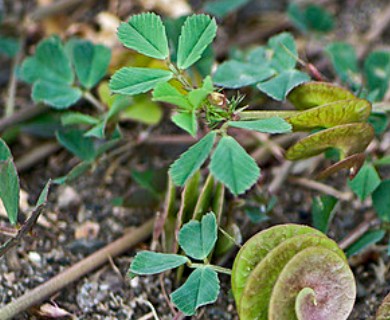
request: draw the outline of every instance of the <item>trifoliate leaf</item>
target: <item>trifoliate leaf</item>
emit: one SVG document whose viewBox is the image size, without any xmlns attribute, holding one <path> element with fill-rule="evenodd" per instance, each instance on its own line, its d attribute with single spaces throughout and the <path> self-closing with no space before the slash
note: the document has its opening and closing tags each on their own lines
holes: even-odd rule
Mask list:
<svg viewBox="0 0 390 320">
<path fill-rule="evenodd" d="M 372 197 L 373 205 L 377 214 L 380 218 L 383 221 L 390 222 L 390 179 L 386 180 L 383 180 L 374 192 L 373 191 Z"/>
<path fill-rule="evenodd" d="M 156 101 L 160 101 L 176 105 L 186 110 L 192 110 L 191 105 L 184 94 L 183 94 L 173 86 L 167 82 L 162 82 L 157 85 L 153 91 L 153 100 Z"/>
<path fill-rule="evenodd" d="M 348 183 L 349 186 L 356 195 L 362 200 L 363 200 L 368 196 L 379 186 L 381 181 L 379 176 L 375 168 L 370 164 L 365 164 L 360 170 L 359 172 L 353 180 L 349 180 Z"/>
<path fill-rule="evenodd" d="M 111 52 L 107 47 L 100 45 L 95 45 L 88 41 L 82 40 L 72 40 L 72 54 L 73 62 L 77 76 L 80 82 L 85 89 L 90 89 L 96 85 L 104 76 L 106 74 L 111 57 Z"/>
<path fill-rule="evenodd" d="M 174 73 L 164 70 L 147 68 L 129 67 L 125 67 L 116 72 L 111 79 L 110 86 L 111 90 L 115 93 L 119 93 L 127 95 L 133 95 L 146 92 L 154 88 L 157 84 L 161 82 L 165 82 L 171 79 Z"/>
<path fill-rule="evenodd" d="M 32 97 L 35 102 L 43 102 L 57 109 L 66 109 L 75 104 L 82 96 L 82 91 L 78 88 L 69 86 L 69 85 L 56 82 L 52 82 L 41 80 L 34 83 L 32 93 Z"/>
<path fill-rule="evenodd" d="M 200 222 L 196 220 L 192 220 L 184 225 L 180 231 L 178 241 L 180 245 L 186 254 L 186 255 L 198 260 L 203 260 L 209 255 L 215 244 L 217 239 L 217 224 L 215 214 L 211 212 L 203 216 Z"/>
<path fill-rule="evenodd" d="M 283 119 L 279 117 L 271 117 L 273 118 L 259 120 L 245 121 L 230 121 L 229 124 L 230 127 L 234 127 L 244 129 L 256 131 L 266 133 L 284 133 L 291 132 L 292 126 L 287 122 Z"/>
<path fill-rule="evenodd" d="M 289 92 L 300 84 L 310 80 L 310 77 L 306 74 L 302 72 L 295 70 L 288 70 L 282 72 L 273 78 L 267 81 L 258 83 L 257 86 L 258 89 L 274 99 L 280 101 L 285 99 Z"/>
<path fill-rule="evenodd" d="M 129 269 L 129 273 L 141 275 L 147 275 L 159 273 L 181 266 L 189 261 L 185 256 L 174 254 L 166 254 L 148 251 L 141 251 L 136 255 L 131 264 Z"/>
<path fill-rule="evenodd" d="M 179 127 L 187 132 L 194 137 L 196 136 L 198 126 L 195 112 L 181 112 L 172 116 L 172 121 Z"/>
<path fill-rule="evenodd" d="M 236 195 L 244 193 L 248 189 L 257 181 L 260 175 L 260 170 L 253 158 L 242 148 L 238 142 L 231 137 L 227 136 L 221 139 L 214 153 L 211 158 L 210 169 L 213 176 L 227 186 L 232 193 Z"/>
<path fill-rule="evenodd" d="M 254 84 L 267 79 L 274 75 L 275 71 L 268 67 L 264 67 L 260 66 L 233 60 L 222 63 L 219 67 L 213 76 L 213 80 L 215 84 L 222 86 L 226 88 L 238 88 Z"/>
<path fill-rule="evenodd" d="M 19 194 L 20 190 L 18 174 L 13 160 L 12 155 L 8 147 L 2 139 L 0 139 L 0 203 L 2 202 L 8 217 L 11 224 L 16 224 L 19 208 Z"/>
<path fill-rule="evenodd" d="M 304 11 L 305 20 L 308 28 L 312 30 L 323 32 L 328 32 L 332 30 L 334 26 L 334 19 L 332 15 L 328 11 L 322 7 L 314 4 L 309 4 Z"/>
<path fill-rule="evenodd" d="M 192 146 L 177 159 L 172 165 L 169 171 L 171 177 L 174 183 L 177 185 L 183 186 L 193 175 L 202 165 L 206 160 L 213 147 L 216 135 L 216 132 L 210 132 L 198 142 Z"/>
<path fill-rule="evenodd" d="M 63 46 L 59 38 L 54 36 L 43 40 L 39 43 L 36 49 L 35 55 L 24 60 L 24 61 L 21 67 L 21 77 L 27 82 L 32 83 L 38 80 L 44 80 L 50 82 L 61 83 L 69 85 L 73 83 L 74 76 L 69 59 L 66 54 Z"/>
<path fill-rule="evenodd" d="M 185 283 L 170 295 L 172 301 L 180 311 L 189 316 L 195 314 L 197 308 L 201 306 L 215 302 L 218 296 L 220 288 L 218 277 L 217 273 L 207 266 L 206 267 L 198 268 L 194 271 L 191 274 Z"/>
<path fill-rule="evenodd" d="M 289 33 L 282 33 L 273 37 L 268 41 L 268 45 L 273 51 L 271 62 L 271 67 L 272 67 L 279 72 L 281 72 L 292 69 L 295 67 L 298 55 L 295 42 L 293 36 Z"/>
<path fill-rule="evenodd" d="M 118 30 L 118 36 L 120 41 L 127 47 L 147 56 L 161 60 L 166 59 L 169 55 L 168 43 L 164 25 L 163 24 L 160 17 L 153 13 L 143 13 L 131 17 L 127 23 L 121 23 L 121 24 Z"/>
<path fill-rule="evenodd" d="M 177 64 L 180 69 L 187 69 L 201 58 L 202 54 L 206 48 L 213 40 L 216 34 L 217 28 L 215 20 L 206 15 L 200 14 L 202 15 L 193 15 L 187 18 L 181 30 L 181 34 L 179 38 L 177 57 Z"/>
</svg>

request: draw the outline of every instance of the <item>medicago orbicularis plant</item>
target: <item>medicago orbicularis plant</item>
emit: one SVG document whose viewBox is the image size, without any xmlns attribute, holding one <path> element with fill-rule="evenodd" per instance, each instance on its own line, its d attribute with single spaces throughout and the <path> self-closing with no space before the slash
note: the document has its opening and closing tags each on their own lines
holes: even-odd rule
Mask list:
<svg viewBox="0 0 390 320">
<path fill-rule="evenodd" d="M 228 132 L 229 127 L 274 134 L 328 128 L 298 143 L 287 152 L 287 158 L 294 160 L 312 156 L 322 152 L 329 148 L 337 148 L 341 150 L 341 158 L 362 152 L 372 138 L 370 125 L 363 123 L 370 113 L 371 105 L 367 101 L 358 99 L 347 90 L 334 86 L 321 83 L 313 83 L 295 88 L 310 79 L 306 74 L 295 69 L 297 52 L 294 40 L 290 34 L 285 33 L 271 38 L 266 48 L 260 47 L 247 62 L 232 61 L 221 65 L 211 80 L 208 75 L 201 82 L 198 77 L 191 77 L 193 67 L 200 59 L 215 37 L 217 28 L 215 20 L 205 15 L 193 15 L 187 18 L 183 24 L 174 55 L 172 54 L 164 24 L 159 16 L 152 13 L 146 13 L 133 16 L 126 22 L 121 24 L 118 30 L 118 37 L 125 46 L 160 61 L 155 68 L 124 67 L 115 73 L 110 82 L 112 92 L 127 95 L 133 95 L 153 90 L 152 95 L 154 100 L 176 105 L 176 111 L 171 120 L 178 126 L 193 136 L 197 136 L 201 129 L 207 133 L 172 165 L 169 172 L 175 185 L 184 186 L 206 161 L 210 157 L 209 169 L 211 174 L 235 195 L 242 194 L 256 183 L 260 175 L 260 169 L 254 160 Z M 298 110 L 289 112 L 267 111 L 244 111 L 248 106 L 238 109 L 239 99 L 228 99 L 215 88 L 213 82 L 224 87 L 235 88 L 251 85 L 256 85 L 258 89 L 276 100 L 290 99 Z M 310 105 L 304 105 L 306 100 L 315 98 L 319 101 Z M 355 140 L 350 146 L 346 145 L 346 140 Z M 364 141 L 357 145 L 356 140 Z"/>
</svg>

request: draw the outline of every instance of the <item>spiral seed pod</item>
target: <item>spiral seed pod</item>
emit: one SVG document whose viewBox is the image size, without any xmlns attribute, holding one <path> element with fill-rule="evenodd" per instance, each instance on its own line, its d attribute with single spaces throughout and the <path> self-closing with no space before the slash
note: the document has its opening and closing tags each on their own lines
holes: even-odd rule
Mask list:
<svg viewBox="0 0 390 320">
<path fill-rule="evenodd" d="M 390 292 L 385 298 L 382 303 L 377 312 L 376 316 L 376 320 L 390 320 Z"/>
<path fill-rule="evenodd" d="M 335 242 L 313 228 L 291 224 L 276 226 L 259 233 L 250 239 L 240 250 L 235 260 L 232 273 L 232 287 L 237 307 L 241 320 L 335 320 L 346 320 L 354 304 L 356 293 L 355 281 L 344 254 Z"/>
</svg>

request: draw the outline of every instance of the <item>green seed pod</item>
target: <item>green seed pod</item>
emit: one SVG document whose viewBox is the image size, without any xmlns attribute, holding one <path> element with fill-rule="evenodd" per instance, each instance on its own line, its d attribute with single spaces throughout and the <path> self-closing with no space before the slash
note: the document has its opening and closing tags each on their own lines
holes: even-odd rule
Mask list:
<svg viewBox="0 0 390 320">
<path fill-rule="evenodd" d="M 250 239 L 241 249 L 237 256 L 233 267 L 232 278 L 232 288 L 241 320 L 331 320 L 335 319 L 346 320 L 351 311 L 355 300 L 356 290 L 354 278 L 344 254 L 334 241 L 328 238 L 317 230 L 306 226 L 290 224 L 286 225 L 280 225 L 261 232 Z"/>
</svg>

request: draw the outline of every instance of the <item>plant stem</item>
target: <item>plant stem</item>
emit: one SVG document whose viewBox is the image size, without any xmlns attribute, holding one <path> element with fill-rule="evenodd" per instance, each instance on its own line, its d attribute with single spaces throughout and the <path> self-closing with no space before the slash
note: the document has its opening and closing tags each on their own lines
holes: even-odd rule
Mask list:
<svg viewBox="0 0 390 320">
<path fill-rule="evenodd" d="M 225 268 L 220 266 L 208 264 L 194 263 L 191 262 L 187 265 L 191 268 L 197 268 L 208 267 L 220 273 L 227 274 L 227 275 L 231 275 L 232 274 L 232 270 L 228 268 Z"/>
<path fill-rule="evenodd" d="M 41 302 L 66 286 L 77 280 L 81 277 L 89 273 L 108 261 L 109 257 L 114 257 L 123 253 L 139 242 L 148 238 L 152 232 L 153 229 L 154 219 L 151 219 L 141 226 L 126 234 L 117 240 L 82 260 L 46 282 L 13 301 L 1 309 L 0 310 L 0 319 L 5 320 L 10 319 L 19 314 L 28 308 Z"/>
<path fill-rule="evenodd" d="M 243 111 L 236 114 L 239 118 L 239 120 L 260 120 L 269 118 L 276 117 L 286 118 L 294 115 L 298 113 L 300 111 L 273 111 L 275 110 L 269 111 L 266 110 L 262 111 Z"/>
<path fill-rule="evenodd" d="M 83 95 L 86 100 L 88 101 L 100 111 L 103 112 L 105 111 L 105 109 L 104 107 L 97 98 L 88 91 L 85 91 Z"/>
</svg>

